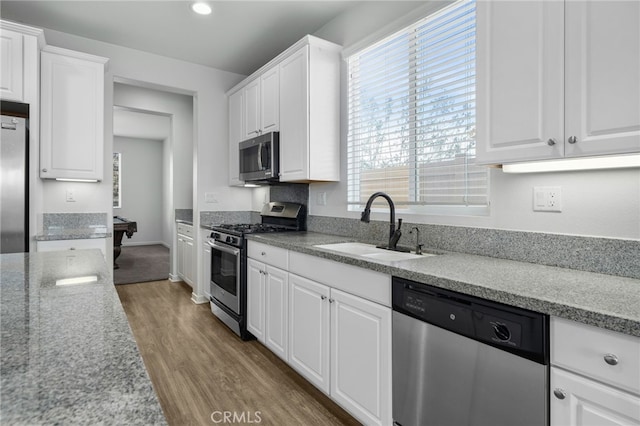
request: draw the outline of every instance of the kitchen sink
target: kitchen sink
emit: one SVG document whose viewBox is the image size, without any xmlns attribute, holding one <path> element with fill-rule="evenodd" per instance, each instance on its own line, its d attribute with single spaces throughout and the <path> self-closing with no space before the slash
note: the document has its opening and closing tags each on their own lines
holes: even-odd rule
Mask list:
<svg viewBox="0 0 640 426">
<path fill-rule="evenodd" d="M 348 242 L 346 243 L 340 243 L 316 245 L 313 247 L 346 254 L 354 256 L 359 256 L 367 259 L 383 261 L 396 261 L 414 259 L 436 255 L 432 253 L 427 253 L 420 255 L 413 253 L 402 252 L 394 251 L 378 248 L 375 245 L 355 242 Z"/>
</svg>

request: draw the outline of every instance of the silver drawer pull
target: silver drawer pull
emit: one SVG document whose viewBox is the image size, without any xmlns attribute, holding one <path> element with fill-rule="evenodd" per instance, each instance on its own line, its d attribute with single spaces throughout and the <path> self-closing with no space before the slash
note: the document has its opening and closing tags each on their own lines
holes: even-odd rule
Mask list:
<svg viewBox="0 0 640 426">
<path fill-rule="evenodd" d="M 574 144 L 577 143 L 578 140 L 576 136 L 570 136 L 568 139 L 568 143 L 570 144 Z"/>
<path fill-rule="evenodd" d="M 557 388 L 553 391 L 555 397 L 561 400 L 565 399 L 566 395 L 565 391 L 561 389 Z"/>
<path fill-rule="evenodd" d="M 619 361 L 617 356 L 609 353 L 604 355 L 604 359 L 606 363 L 613 366 L 618 364 Z"/>
<path fill-rule="evenodd" d="M 550 138 L 549 140 L 548 138 L 547 144 L 550 146 L 552 146 L 556 144 L 556 140 L 552 138 Z"/>
</svg>

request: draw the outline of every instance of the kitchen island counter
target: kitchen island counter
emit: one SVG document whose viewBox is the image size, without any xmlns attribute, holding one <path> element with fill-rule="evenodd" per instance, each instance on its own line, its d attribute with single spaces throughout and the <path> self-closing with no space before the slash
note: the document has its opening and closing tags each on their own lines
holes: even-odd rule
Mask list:
<svg viewBox="0 0 640 426">
<path fill-rule="evenodd" d="M 534 311 L 564 318 L 640 337 L 640 280 L 635 279 L 503 259 L 453 252 L 443 252 L 439 255 L 399 261 L 380 261 L 315 247 L 319 245 L 357 241 L 352 238 L 313 232 L 250 234 L 248 239 L 295 251 L 361 267 L 396 276 L 430 284 L 439 287 Z"/>
<path fill-rule="evenodd" d="M 0 306 L 0 374 L 1 384 L 0 421 L 4 424 L 116 424 L 165 425 L 165 419 L 145 368 L 101 251 L 96 249 L 0 255 L 0 276 L 2 296 Z"/>
</svg>

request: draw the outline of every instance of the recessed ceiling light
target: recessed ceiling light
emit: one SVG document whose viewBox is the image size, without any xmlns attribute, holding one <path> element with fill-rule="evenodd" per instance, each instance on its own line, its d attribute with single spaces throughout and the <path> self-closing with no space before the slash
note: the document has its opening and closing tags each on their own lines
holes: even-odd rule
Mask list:
<svg viewBox="0 0 640 426">
<path fill-rule="evenodd" d="M 212 9 L 208 3 L 204 2 L 196 2 L 191 5 L 192 10 L 196 13 L 203 15 L 207 15 L 211 14 L 212 10 Z"/>
</svg>

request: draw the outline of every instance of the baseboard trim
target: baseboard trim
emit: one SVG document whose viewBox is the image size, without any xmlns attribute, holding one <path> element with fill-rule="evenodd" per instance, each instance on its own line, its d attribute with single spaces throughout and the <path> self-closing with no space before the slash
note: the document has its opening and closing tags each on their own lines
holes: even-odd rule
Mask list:
<svg viewBox="0 0 640 426">
<path fill-rule="evenodd" d="M 194 292 L 192 292 L 191 299 L 193 303 L 197 304 L 201 304 L 208 303 L 209 301 L 207 297 L 203 295 L 199 295 Z"/>
<path fill-rule="evenodd" d="M 172 282 L 179 282 L 183 280 L 177 275 L 171 274 L 169 274 L 169 275 L 169 280 Z"/>
</svg>

